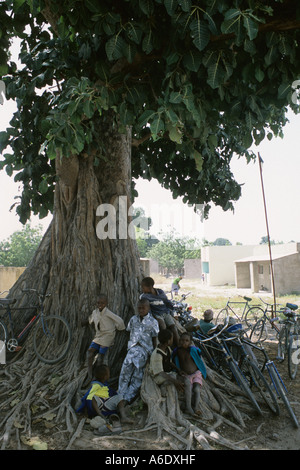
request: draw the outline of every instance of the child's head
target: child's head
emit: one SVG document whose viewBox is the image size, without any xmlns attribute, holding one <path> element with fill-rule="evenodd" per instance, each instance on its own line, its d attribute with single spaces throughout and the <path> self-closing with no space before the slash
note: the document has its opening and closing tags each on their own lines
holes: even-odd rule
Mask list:
<svg viewBox="0 0 300 470">
<path fill-rule="evenodd" d="M 100 311 L 101 311 L 106 307 L 108 303 L 108 299 L 106 295 L 104 294 L 100 294 L 98 297 L 97 301 L 97 305 Z"/>
<path fill-rule="evenodd" d="M 210 309 L 209 309 L 204 312 L 203 317 L 205 322 L 211 322 L 213 319 L 213 311 Z"/>
<path fill-rule="evenodd" d="M 150 293 L 152 290 L 154 286 L 154 282 L 153 278 L 149 277 L 146 277 L 142 280 L 141 285 L 141 286 L 143 293 Z"/>
<path fill-rule="evenodd" d="M 148 300 L 143 298 L 139 300 L 137 308 L 138 312 L 138 315 L 143 318 L 145 316 L 149 313 L 150 309 L 150 304 Z"/>
<path fill-rule="evenodd" d="M 166 329 L 162 330 L 160 330 L 158 334 L 158 340 L 160 344 L 165 345 L 171 346 L 173 342 L 173 334 L 170 330 Z"/>
<path fill-rule="evenodd" d="M 191 346 L 192 341 L 191 336 L 188 332 L 185 332 L 180 335 L 179 344 L 179 346 L 185 349 L 186 349 Z"/>
<path fill-rule="evenodd" d="M 94 375 L 97 380 L 101 382 L 105 382 L 109 379 L 110 375 L 110 370 L 108 366 L 104 364 L 97 364 L 96 362 L 94 369 Z"/>
</svg>

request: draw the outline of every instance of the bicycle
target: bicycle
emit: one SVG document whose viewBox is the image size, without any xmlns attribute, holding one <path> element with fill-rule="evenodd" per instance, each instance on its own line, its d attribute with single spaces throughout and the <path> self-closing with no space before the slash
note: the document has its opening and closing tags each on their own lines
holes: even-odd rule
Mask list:
<svg viewBox="0 0 300 470">
<path fill-rule="evenodd" d="M 266 340 L 269 335 L 269 328 L 276 331 L 276 336 L 278 337 L 280 333 L 280 328 L 275 324 L 279 320 L 278 316 L 273 317 L 278 313 L 283 313 L 283 309 L 282 305 L 278 310 L 279 305 L 270 304 L 266 302 L 261 299 L 266 306 L 261 317 L 255 318 L 253 323 L 246 319 L 247 324 L 252 327 L 252 331 L 250 335 L 251 342 L 262 342 Z M 267 315 L 271 312 L 271 316 Z"/>
<path fill-rule="evenodd" d="M 262 373 L 267 372 L 271 380 L 271 385 L 273 386 L 277 396 L 281 398 L 294 424 L 298 429 L 299 423 L 297 418 L 292 408 L 287 395 L 287 390 L 285 385 L 273 361 L 269 357 L 265 349 L 262 345 L 258 345 L 247 339 L 243 338 L 242 337 L 242 341 L 247 344 L 252 348 L 262 353 L 264 359 L 262 365 L 259 367 Z"/>
<path fill-rule="evenodd" d="M 256 318 L 262 314 L 263 310 L 260 305 L 252 305 L 248 304 L 252 301 L 252 298 L 245 296 L 243 296 L 241 301 L 234 301 L 228 300 L 225 307 L 218 313 L 216 320 L 217 323 L 224 323 L 224 321 L 228 316 L 232 314 L 239 322 L 245 321 L 248 326 L 247 320 L 248 318 L 249 326 L 252 318 Z M 233 307 L 235 305 L 244 305 L 243 310 L 241 316 L 236 312 Z"/>
<path fill-rule="evenodd" d="M 261 371 L 256 357 L 253 352 L 252 345 L 246 341 L 246 331 L 241 329 L 239 330 L 234 330 L 232 334 L 229 329 L 224 333 L 229 335 L 229 337 L 222 340 L 228 342 L 227 345 L 236 361 L 238 366 L 248 383 L 250 388 L 253 393 L 258 393 L 262 398 L 274 415 L 279 415 L 280 411 L 276 397 Z"/>
<path fill-rule="evenodd" d="M 278 339 L 278 351 L 277 358 L 280 362 L 284 361 L 286 354 L 288 358 L 288 369 L 289 375 L 291 379 L 295 379 L 297 373 L 298 363 L 299 360 L 297 356 L 300 349 L 299 338 L 299 326 L 298 321 L 299 315 L 294 312 L 298 309 L 298 305 L 287 303 L 283 313 L 286 317 L 279 322 L 282 326 Z"/>
<path fill-rule="evenodd" d="M 207 346 L 209 350 L 210 365 L 218 372 L 228 379 L 234 378 L 236 382 L 247 396 L 258 414 L 262 415 L 262 411 L 248 383 L 233 357 L 229 349 L 224 342 L 224 338 L 221 337 L 222 333 L 228 328 L 228 318 L 223 326 L 218 325 L 210 330 L 211 335 L 202 335 L 198 331 L 197 338 L 202 348 L 200 347 L 201 351 L 203 349 L 203 345 Z M 228 370 L 232 373 L 228 376 Z M 197 341 L 195 341 L 196 345 Z"/>
<path fill-rule="evenodd" d="M 38 298 L 38 307 L 34 307 L 36 311 L 31 319 L 16 337 L 12 316 L 12 307 L 15 303 L 17 299 L 4 299 L 0 298 L 0 310 L 4 309 L 5 313 L 8 317 L 8 327 L 3 319 L 3 315 L 0 319 L 0 339 L 6 346 L 8 352 L 16 352 L 20 350 L 20 342 L 35 324 L 36 326 L 33 333 L 33 348 L 38 358 L 43 362 L 47 364 L 54 364 L 60 361 L 66 356 L 71 344 L 71 329 L 68 323 L 63 317 L 54 315 L 45 315 L 44 308 L 44 300 L 52 294 L 40 294 L 36 289 L 24 289 L 23 292 L 32 292 L 36 294 Z M 24 309 L 28 310 L 33 307 L 21 307 L 16 310 Z"/>
</svg>

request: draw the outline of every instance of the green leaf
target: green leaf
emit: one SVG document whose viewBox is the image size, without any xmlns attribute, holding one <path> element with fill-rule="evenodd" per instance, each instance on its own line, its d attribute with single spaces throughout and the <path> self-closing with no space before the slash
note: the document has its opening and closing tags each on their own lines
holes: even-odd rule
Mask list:
<svg viewBox="0 0 300 470">
<path fill-rule="evenodd" d="M 209 28 L 207 22 L 202 19 L 198 18 L 196 20 L 196 18 L 190 23 L 191 35 L 193 39 L 193 42 L 199 51 L 202 51 L 206 47 L 209 42 L 210 38 L 210 33 Z"/>
<path fill-rule="evenodd" d="M 208 69 L 208 77 L 207 82 L 211 87 L 211 88 L 215 89 L 217 88 L 223 83 L 225 75 L 225 72 L 223 68 L 220 63 L 220 54 L 218 58 Z"/>
<path fill-rule="evenodd" d="M 252 19 L 246 16 L 244 16 L 243 19 L 243 23 L 248 35 L 249 39 L 251 40 L 255 39 L 258 33 L 258 24 Z"/>
<path fill-rule="evenodd" d="M 198 71 L 201 64 L 202 58 L 201 60 L 201 55 L 198 51 L 190 50 L 184 55 L 183 59 L 183 63 L 185 67 L 189 70 L 193 72 L 197 72 Z"/>
<path fill-rule="evenodd" d="M 181 92 L 171 92 L 169 100 L 170 103 L 177 104 L 181 103 L 183 98 L 181 94 L 179 93 Z"/>
<path fill-rule="evenodd" d="M 153 14 L 153 4 L 152 0 L 139 0 L 139 6 L 143 13 L 149 17 L 150 16 Z"/>
<path fill-rule="evenodd" d="M 143 127 L 144 126 L 149 123 L 149 122 L 155 115 L 156 114 L 155 111 L 151 110 L 147 110 L 142 113 L 143 114 L 139 117 L 138 122 L 139 126 Z"/>
<path fill-rule="evenodd" d="M 45 194 L 48 190 L 48 184 L 46 179 L 45 179 L 41 181 L 39 185 L 39 191 L 41 194 Z"/>
<path fill-rule="evenodd" d="M 123 50 L 125 45 L 125 41 L 118 35 L 116 35 L 109 39 L 105 45 L 105 48 L 107 56 L 109 60 L 115 60 L 120 58 L 123 57 Z"/>
<path fill-rule="evenodd" d="M 261 67 L 256 67 L 255 72 L 255 78 L 256 78 L 258 82 L 262 82 L 265 76 L 264 72 L 259 68 Z"/>
<path fill-rule="evenodd" d="M 195 161 L 197 170 L 200 172 L 202 171 L 203 163 L 203 157 L 201 153 L 194 149 L 192 155 Z"/>
<path fill-rule="evenodd" d="M 289 83 L 283 83 L 279 86 L 278 91 L 278 99 L 284 99 L 288 94 L 291 90 L 291 84 Z"/>
<path fill-rule="evenodd" d="M 164 0 L 164 4 L 167 11 L 170 16 L 173 16 L 175 12 L 176 8 L 178 4 L 177 0 Z"/>
<path fill-rule="evenodd" d="M 169 134 L 169 138 L 173 141 L 179 144 L 182 142 L 182 136 L 183 138 L 182 132 L 177 128 L 179 127 L 174 126 L 169 123 L 166 127 Z"/>
<path fill-rule="evenodd" d="M 152 122 L 150 125 L 150 126 L 152 137 L 155 141 L 158 137 L 159 139 L 159 135 L 164 129 L 164 122 L 159 114 Z"/>
</svg>

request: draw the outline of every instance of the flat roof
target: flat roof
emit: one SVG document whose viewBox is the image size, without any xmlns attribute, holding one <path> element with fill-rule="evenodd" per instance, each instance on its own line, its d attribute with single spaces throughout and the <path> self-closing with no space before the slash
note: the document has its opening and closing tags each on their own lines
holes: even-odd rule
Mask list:
<svg viewBox="0 0 300 470">
<path fill-rule="evenodd" d="M 245 262 L 266 261 L 270 261 L 270 257 L 268 254 L 264 254 L 262 255 L 256 255 L 236 260 L 235 262 Z M 280 259 L 281 258 L 285 258 L 292 255 L 299 254 L 299 252 L 294 252 L 292 253 L 282 254 L 278 254 L 272 255 L 272 260 Z"/>
</svg>

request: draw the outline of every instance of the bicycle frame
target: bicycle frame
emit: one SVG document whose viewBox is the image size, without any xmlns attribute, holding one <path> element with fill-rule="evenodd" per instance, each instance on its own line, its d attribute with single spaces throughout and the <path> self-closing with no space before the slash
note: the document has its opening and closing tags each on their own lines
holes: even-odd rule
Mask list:
<svg viewBox="0 0 300 470">
<path fill-rule="evenodd" d="M 261 372 L 262 372 L 266 369 L 270 377 L 275 389 L 278 395 L 278 391 L 275 384 L 271 373 L 270 372 L 270 368 L 274 368 L 273 369 L 278 377 L 284 388 L 286 392 L 287 391 L 286 387 L 274 363 L 269 357 L 267 353 L 263 347 L 246 340 L 245 338 L 242 338 L 241 341 L 253 348 L 263 353 L 265 359 L 262 367 L 261 368 Z"/>
<path fill-rule="evenodd" d="M 37 307 L 22 307 L 14 308 L 16 309 L 11 308 L 10 304 L 6 305 L 1 304 L 1 299 L 0 302 L 0 307 L 2 307 L 5 311 L 3 317 L 4 319 L 4 315 L 8 316 L 8 332 L 10 333 L 11 337 L 8 341 L 15 339 L 18 341 L 20 341 L 30 328 L 38 321 L 42 314 L 42 312 L 37 312 L 20 332 L 15 337 L 15 332 L 13 320 L 12 315 L 12 311 L 15 310 L 32 310 L 33 308 L 37 311 Z"/>
</svg>

